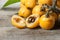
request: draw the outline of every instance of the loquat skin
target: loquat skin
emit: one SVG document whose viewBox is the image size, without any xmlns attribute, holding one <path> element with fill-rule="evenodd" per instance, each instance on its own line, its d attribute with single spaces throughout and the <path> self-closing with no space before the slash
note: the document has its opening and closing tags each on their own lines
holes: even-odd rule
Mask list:
<svg viewBox="0 0 60 40">
<path fill-rule="evenodd" d="M 59 7 L 60 9 L 60 0 L 57 0 L 57 7 Z"/>
<path fill-rule="evenodd" d="M 11 19 L 11 21 L 12 25 L 16 27 L 16 28 L 20 28 L 21 29 L 25 28 L 26 25 L 25 22 L 24 18 L 21 17 L 17 15 L 13 15 Z"/>
<path fill-rule="evenodd" d="M 58 22 L 60 22 L 60 14 L 58 14 Z"/>
<path fill-rule="evenodd" d="M 38 0 L 38 4 L 41 5 L 43 4 L 52 5 L 52 0 Z"/>
<path fill-rule="evenodd" d="M 25 2 L 25 6 L 28 8 L 33 8 L 36 4 L 36 0 L 26 0 Z"/>
<path fill-rule="evenodd" d="M 43 4 L 52 5 L 52 2 L 54 1 L 50 0 L 38 0 L 38 4 L 42 5 Z M 57 0 L 57 7 L 59 7 L 60 9 L 60 0 Z"/>
<path fill-rule="evenodd" d="M 25 1 L 27 0 L 20 0 L 22 4 L 25 4 Z"/>
<path fill-rule="evenodd" d="M 58 18 L 58 16 L 56 13 L 52 13 L 49 15 L 53 16 L 53 17 L 55 20 L 56 22 Z"/>
<path fill-rule="evenodd" d="M 46 12 L 41 10 L 42 5 L 37 5 L 33 8 L 32 13 L 33 14 L 37 14 L 41 16 L 42 15 Z"/>
<path fill-rule="evenodd" d="M 42 29 L 49 30 L 53 28 L 55 23 L 55 18 L 54 20 L 53 16 L 49 15 L 49 17 L 46 17 L 46 15 L 43 15 L 40 17 L 39 24 Z"/>
<path fill-rule="evenodd" d="M 30 10 L 25 7 L 21 7 L 19 11 L 18 10 L 18 15 L 23 17 L 26 18 L 31 14 L 31 10 Z"/>
<path fill-rule="evenodd" d="M 26 19 L 26 22 L 27 28 L 32 28 L 30 29 L 38 27 L 39 23 L 39 15 L 35 14 L 31 15 Z M 28 22 L 30 17 L 36 17 L 35 21 L 33 22 L 28 23 L 30 22 Z M 34 21 L 31 19 L 30 19 L 30 20 Z"/>
<path fill-rule="evenodd" d="M 24 6 L 21 2 L 20 4 L 20 8 L 23 7 L 25 7 L 25 4 Z"/>
</svg>

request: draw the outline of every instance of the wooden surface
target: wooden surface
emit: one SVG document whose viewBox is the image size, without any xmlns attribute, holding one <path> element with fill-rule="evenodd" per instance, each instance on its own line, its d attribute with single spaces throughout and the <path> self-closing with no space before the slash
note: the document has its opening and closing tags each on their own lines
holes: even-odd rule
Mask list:
<svg viewBox="0 0 60 40">
<path fill-rule="evenodd" d="M 4 8 L 6 9 L 1 9 L 0 12 L 0 40 L 60 40 L 60 27 L 59 29 L 57 25 L 57 29 L 49 30 L 44 30 L 39 28 L 35 29 L 26 29 L 28 28 L 24 29 L 18 29 L 12 26 L 10 20 L 11 16 L 17 12 L 19 8 L 15 9 L 16 8 L 9 9 L 11 8 Z"/>
</svg>

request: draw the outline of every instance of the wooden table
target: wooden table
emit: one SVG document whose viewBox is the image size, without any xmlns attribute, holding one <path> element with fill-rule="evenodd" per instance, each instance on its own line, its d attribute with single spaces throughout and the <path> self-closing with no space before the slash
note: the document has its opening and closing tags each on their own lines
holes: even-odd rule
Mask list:
<svg viewBox="0 0 60 40">
<path fill-rule="evenodd" d="M 60 40 L 60 29 L 47 30 L 44 30 L 39 28 L 35 29 L 27 29 L 29 28 L 23 29 L 18 29 L 12 26 L 10 20 L 11 16 L 17 12 L 19 8 L 15 9 L 15 8 L 10 9 L 12 8 L 4 8 L 6 9 L 1 9 L 0 12 L 0 40 Z M 58 26 L 57 25 L 57 27 L 58 27 Z"/>
</svg>

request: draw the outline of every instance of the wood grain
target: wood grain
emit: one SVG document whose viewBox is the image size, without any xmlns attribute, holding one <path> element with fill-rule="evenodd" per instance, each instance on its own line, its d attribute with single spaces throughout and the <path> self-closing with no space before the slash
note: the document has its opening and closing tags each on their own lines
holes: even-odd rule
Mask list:
<svg viewBox="0 0 60 40">
<path fill-rule="evenodd" d="M 7 8 L 9 9 L 1 9 L 0 12 L 0 40 L 60 40 L 60 27 L 59 29 L 47 30 L 39 29 L 41 28 L 31 29 L 26 28 L 24 29 L 18 29 L 12 26 L 10 20 L 12 15 L 16 13 L 17 12 L 19 8 L 17 9 L 11 9 Z M 57 25 L 57 27 L 58 27 L 58 26 Z"/>
</svg>

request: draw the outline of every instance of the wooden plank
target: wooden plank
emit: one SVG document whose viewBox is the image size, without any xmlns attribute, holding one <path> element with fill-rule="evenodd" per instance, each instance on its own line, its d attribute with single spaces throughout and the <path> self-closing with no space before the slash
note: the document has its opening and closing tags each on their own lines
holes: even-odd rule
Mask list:
<svg viewBox="0 0 60 40">
<path fill-rule="evenodd" d="M 14 10 L 8 9 L 10 10 L 5 9 L 1 9 L 3 10 L 0 10 L 0 40 L 60 40 L 60 29 L 56 29 L 55 31 L 55 29 L 51 30 L 44 30 L 39 28 L 35 29 L 27 29 L 29 28 L 23 29 L 18 29 L 12 26 L 10 20 L 12 15 L 16 13 L 18 10 L 19 9 L 16 10 L 12 9 Z M 57 25 L 57 27 L 58 27 L 58 26 Z"/>
</svg>

